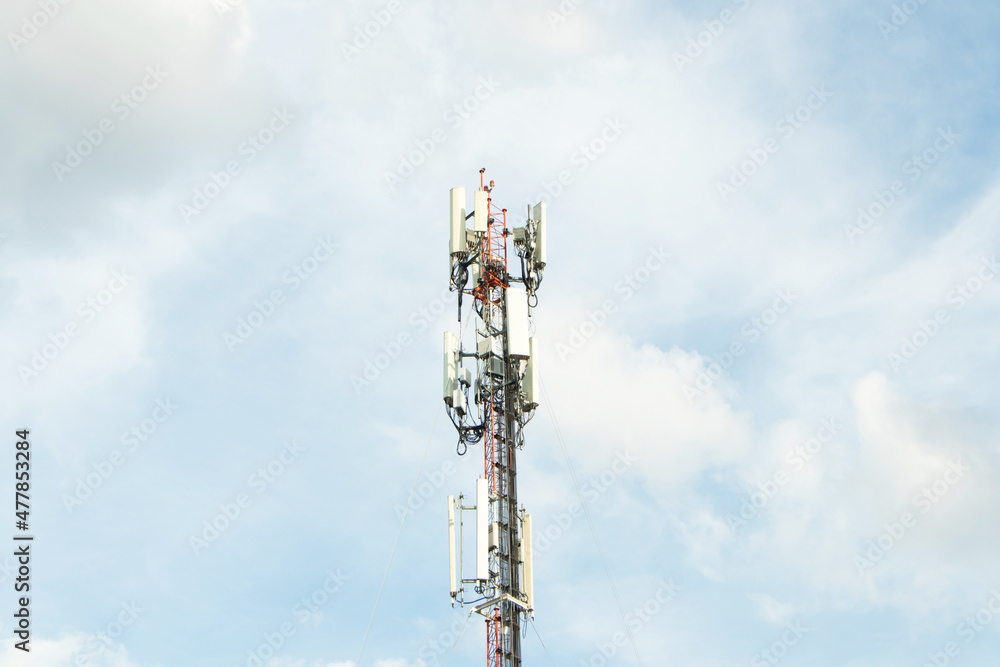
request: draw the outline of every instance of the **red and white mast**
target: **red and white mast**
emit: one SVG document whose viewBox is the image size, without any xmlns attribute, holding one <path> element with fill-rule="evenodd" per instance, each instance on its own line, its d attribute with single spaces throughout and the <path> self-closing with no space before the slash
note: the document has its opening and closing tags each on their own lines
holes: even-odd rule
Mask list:
<svg viewBox="0 0 1000 667">
<path fill-rule="evenodd" d="M 486 621 L 488 667 L 521 667 L 521 628 L 533 610 L 530 517 L 517 502 L 516 452 L 524 446 L 524 428 L 538 406 L 537 346 L 530 334 L 530 319 L 545 266 L 545 201 L 529 209 L 526 225 L 510 230 L 507 225 L 507 209 L 492 204 L 493 181 L 484 185 L 484 169 L 480 171 L 480 188 L 475 192 L 473 213 L 466 214 L 467 201 L 464 187 L 452 188 L 450 200 L 450 230 L 451 286 L 458 294 L 460 331 L 463 296 L 471 297 L 476 318 L 475 342 L 467 348 L 465 342 L 450 331 L 445 333 L 444 402 L 459 434 L 458 454 L 465 455 L 469 445 L 483 443 L 484 475 L 478 479 L 474 505 L 465 505 L 465 496 L 449 496 L 450 589 L 454 602 L 472 606 Z M 467 578 L 464 573 L 463 513 L 475 511 L 475 566 Z M 512 235 L 521 276 L 512 276 L 508 270 L 508 240 Z M 456 540 L 456 511 L 459 533 Z"/>
</svg>

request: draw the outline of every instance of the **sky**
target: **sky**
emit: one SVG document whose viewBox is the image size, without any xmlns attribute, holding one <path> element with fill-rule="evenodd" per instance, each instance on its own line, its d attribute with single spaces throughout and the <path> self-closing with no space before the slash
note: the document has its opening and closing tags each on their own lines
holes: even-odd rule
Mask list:
<svg viewBox="0 0 1000 667">
<path fill-rule="evenodd" d="M 456 297 L 447 291 L 448 190 L 476 188 L 481 167 L 516 225 L 530 204 L 547 200 L 549 257 L 533 320 L 544 394 L 519 456 L 519 498 L 534 519 L 536 612 L 523 640 L 525 665 L 992 667 L 1000 648 L 1000 439 L 999 135 L 1000 5 L 927 0 L 819 3 L 566 0 L 489 2 L 250 0 L 8 0 L 0 11 L 0 416 L 4 429 L 0 495 L 13 497 L 17 430 L 30 430 L 30 654 L 17 649 L 11 619 L 19 607 L 13 539 L 0 554 L 0 666 L 426 667 L 482 662 L 484 625 L 448 598 L 446 496 L 472 492 L 482 459 L 479 445 L 462 457 L 441 400 L 441 332 L 458 331 Z M 8 500 L 3 540 L 20 533 Z"/>
</svg>

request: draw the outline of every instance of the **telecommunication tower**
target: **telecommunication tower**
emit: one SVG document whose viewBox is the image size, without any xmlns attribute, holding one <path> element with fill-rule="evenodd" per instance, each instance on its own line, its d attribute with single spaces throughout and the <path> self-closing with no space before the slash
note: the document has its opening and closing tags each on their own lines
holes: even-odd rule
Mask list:
<svg viewBox="0 0 1000 667">
<path fill-rule="evenodd" d="M 546 262 L 546 202 L 529 207 L 525 226 L 507 229 L 507 211 L 492 204 L 493 181 L 485 185 L 483 168 L 472 212 L 467 214 L 465 188 L 457 187 L 450 190 L 450 247 L 451 289 L 458 293 L 458 316 L 460 333 L 463 297 L 471 297 L 476 321 L 475 344 L 468 349 L 460 337 L 449 331 L 444 333 L 444 402 L 459 435 L 458 454 L 464 456 L 470 444 L 483 443 L 484 475 L 477 480 L 474 504 L 467 505 L 465 495 L 448 497 L 450 588 L 453 604 L 469 605 L 486 620 L 487 667 L 521 667 L 522 628 L 534 611 L 530 516 L 518 505 L 516 452 L 524 446 L 524 428 L 538 407 L 539 393 L 536 338 L 532 336 L 531 317 Z M 475 512 L 474 572 L 465 573 L 464 513 Z M 520 265 L 520 278 L 508 273 L 508 258 Z M 508 239 L 512 236 L 515 256 L 508 257 Z"/>
</svg>

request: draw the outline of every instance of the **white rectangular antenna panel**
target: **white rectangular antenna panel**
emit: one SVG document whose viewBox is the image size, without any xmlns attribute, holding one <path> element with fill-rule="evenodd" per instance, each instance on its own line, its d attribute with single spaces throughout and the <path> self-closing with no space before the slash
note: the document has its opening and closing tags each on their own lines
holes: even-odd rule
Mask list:
<svg viewBox="0 0 1000 667">
<path fill-rule="evenodd" d="M 523 569 L 524 589 L 527 596 L 527 603 L 529 610 L 533 610 L 533 596 L 534 598 L 533 581 L 532 546 L 531 519 L 530 514 L 525 514 L 522 529 L 523 533 L 522 540 L 522 554 L 524 566 Z"/>
<path fill-rule="evenodd" d="M 470 275 L 470 280 L 466 287 L 474 289 L 479 286 L 481 278 L 482 268 L 478 261 L 473 264 L 469 267 Z"/>
<path fill-rule="evenodd" d="M 543 200 L 534 206 L 532 217 L 535 222 L 536 232 L 536 251 L 535 258 L 537 263 L 542 266 L 546 265 L 547 257 L 546 224 L 546 202 Z"/>
<path fill-rule="evenodd" d="M 477 482 L 476 495 L 477 500 L 476 507 L 476 579 L 480 581 L 487 581 L 489 577 L 488 556 L 489 552 L 488 543 L 489 517 L 489 502 L 487 482 L 486 478 L 478 478 Z"/>
<path fill-rule="evenodd" d="M 503 357 L 502 340 L 499 336 L 486 336 L 481 332 L 477 332 L 477 351 L 479 356 L 484 359 L 491 354 L 499 357 Z"/>
<path fill-rule="evenodd" d="M 524 409 L 528 410 L 533 409 L 538 406 L 540 397 L 538 365 L 539 345 L 535 336 L 529 340 L 529 346 L 530 356 L 527 362 L 524 380 L 522 389 Z"/>
<path fill-rule="evenodd" d="M 458 360 L 459 342 L 456 336 L 450 330 L 444 333 L 444 366 L 443 389 L 443 398 L 448 405 L 453 407 L 452 397 L 458 385 Z"/>
<path fill-rule="evenodd" d="M 474 226 L 475 232 L 487 232 L 487 224 L 489 217 L 489 193 L 484 190 L 478 190 L 475 193 Z"/>
<path fill-rule="evenodd" d="M 455 597 L 459 591 L 456 576 L 457 567 L 456 560 L 456 540 L 455 517 L 455 497 L 450 495 L 448 498 L 449 563 L 449 583 L 451 596 Z"/>
<path fill-rule="evenodd" d="M 453 256 L 458 253 L 467 252 L 465 219 L 466 217 L 466 193 L 464 187 L 456 187 L 451 189 L 450 194 L 450 254 Z"/>
<path fill-rule="evenodd" d="M 517 359 L 526 359 L 530 357 L 528 330 L 528 306 L 526 290 L 522 287 L 511 286 L 505 292 L 507 319 L 507 335 L 510 357 Z"/>
</svg>

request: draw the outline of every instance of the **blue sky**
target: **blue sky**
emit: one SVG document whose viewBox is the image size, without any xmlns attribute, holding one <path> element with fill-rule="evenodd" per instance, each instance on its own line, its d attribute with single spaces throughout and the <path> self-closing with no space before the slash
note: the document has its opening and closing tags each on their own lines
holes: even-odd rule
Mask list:
<svg viewBox="0 0 1000 667">
<path fill-rule="evenodd" d="M 999 645 L 996 515 L 1000 510 L 997 396 L 1000 189 L 997 134 L 1000 8 L 991 3 L 604 2 L 484 3 L 159 0 L 50 3 L 13 0 L 0 9 L 0 176 L 0 414 L 8 432 L 30 427 L 33 447 L 33 649 L 26 659 L 1 627 L 1 665 L 355 667 L 371 622 L 361 666 L 394 667 L 470 664 L 483 659 L 482 623 L 470 621 L 450 658 L 435 648 L 466 615 L 448 605 L 445 497 L 473 489 L 482 450 L 460 457 L 439 397 L 441 331 L 455 330 L 455 303 L 445 289 L 448 189 L 474 189 L 482 166 L 516 222 L 541 194 L 548 202 L 550 256 L 535 320 L 547 397 L 530 426 L 519 462 L 520 497 L 548 543 L 536 562 L 536 620 L 525 639 L 525 664 L 755 665 L 993 665 Z M 13 614 L 12 557 L 0 558 L 0 612 Z M 587 488 L 592 523 L 569 509 L 579 498 L 568 464 Z M 398 511 L 416 484 L 430 490 L 401 527 Z M 612 466 L 625 453 L 636 461 L 619 474 Z M 635 643 L 613 643 L 630 624 Z M 6 472 L 0 493 L 14 493 Z"/>
</svg>

